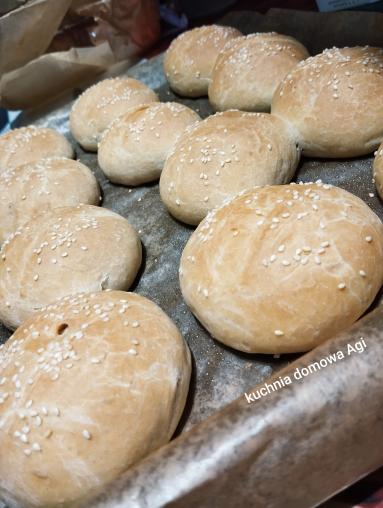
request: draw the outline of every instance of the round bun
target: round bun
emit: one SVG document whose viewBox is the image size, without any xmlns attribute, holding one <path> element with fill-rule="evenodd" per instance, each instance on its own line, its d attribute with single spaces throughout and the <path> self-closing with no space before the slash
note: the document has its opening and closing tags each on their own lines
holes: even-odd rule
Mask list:
<svg viewBox="0 0 383 508">
<path fill-rule="evenodd" d="M 114 78 L 112 79 L 105 79 L 85 90 L 74 103 L 70 115 L 70 127 L 72 134 L 78 143 L 86 150 L 96 151 L 101 135 L 111 122 L 135 106 L 154 101 L 158 101 L 158 97 L 149 87 L 137 80 L 132 78 Z"/>
<path fill-rule="evenodd" d="M 216 58 L 227 42 L 229 40 L 242 35 L 237 29 L 231 27 L 215 25 L 209 25 L 195 28 L 183 33 L 173 40 L 165 54 L 164 63 L 164 72 L 171 88 L 177 93 L 183 96 L 195 97 L 207 95 L 208 91 L 208 87 Z"/>
<path fill-rule="evenodd" d="M 269 111 L 274 91 L 286 74 L 296 66 L 298 62 L 310 56 L 305 47 L 294 38 L 272 32 L 273 33 L 258 33 L 240 37 L 229 41 L 216 60 L 208 93 L 210 102 L 216 110 L 221 111 L 232 109 L 238 109 L 248 111 Z"/>
<path fill-rule="evenodd" d="M 55 208 L 47 212 L 35 216 L 6 240 L 1 248 L 0 271 L 0 319 L 10 328 L 15 328 L 28 318 L 37 310 L 61 297 L 83 291 L 97 291 L 105 289 L 128 289 L 135 277 L 141 264 L 141 245 L 138 235 L 126 219 L 121 216 L 106 209 L 89 205 L 80 205 L 76 207 Z"/>
<path fill-rule="evenodd" d="M 136 294 L 113 291 L 78 295 L 58 301 L 23 324 L 0 350 L 1 403 L 0 408 L 0 497 L 12 506 L 45 507 L 77 506 L 87 501 L 115 480 L 133 464 L 146 455 L 169 441 L 181 416 L 187 395 L 190 376 L 190 353 L 177 328 L 162 310 L 149 300 Z"/>
<path fill-rule="evenodd" d="M 180 268 L 180 277 L 182 293 L 191 310 L 215 338 L 229 346 L 245 352 L 275 354 L 307 351 L 345 329 L 357 320 L 372 303 L 383 282 L 383 226 L 380 220 L 362 200 L 342 189 L 319 183 L 313 184 L 264 187 L 248 191 L 210 214 L 192 235 L 183 251 Z"/>
<path fill-rule="evenodd" d="M 172 153 L 166 161 L 160 182 L 160 191 L 162 200 L 172 215 L 178 219 L 189 224 L 198 224 L 212 208 L 222 204 L 225 199 L 256 185 L 280 184 L 290 182 L 298 163 L 300 154 L 284 122 L 278 118 L 266 113 L 245 113 L 237 111 L 229 111 L 213 115 L 199 123 L 183 135 L 176 144 Z"/>
<path fill-rule="evenodd" d="M 376 188 L 381 199 L 383 200 L 383 142 L 382 144 L 378 149 L 375 155 L 375 157 L 373 165 L 373 176 L 375 183 Z"/>
<path fill-rule="evenodd" d="M 272 103 L 272 112 L 290 122 L 296 133 L 305 155 L 320 157 L 351 157 L 370 153 L 376 149 L 383 137 L 383 50 L 378 48 L 361 47 L 339 49 L 335 47 L 302 62 L 286 76 L 275 92 Z"/>
<path fill-rule="evenodd" d="M 99 165 L 106 175 L 112 182 L 127 185 L 138 185 L 158 179 L 162 170 L 165 160 L 177 139 L 187 127 L 197 122 L 201 119 L 193 110 L 179 103 L 169 102 L 167 103 L 152 103 L 136 107 L 118 118 L 105 132 L 99 144 L 98 157 Z"/>
<path fill-rule="evenodd" d="M 55 157 L 60 157 L 73 158 L 74 154 L 73 150 L 70 144 L 63 135 L 52 129 L 32 126 L 28 126 L 12 130 L 1 136 L 0 137 L 0 172 L 19 166 L 26 163 L 37 161 L 44 158 Z"/>
<path fill-rule="evenodd" d="M 29 220 L 32 215 L 60 206 L 75 206 L 82 203 L 97 205 L 100 199 L 100 193 L 96 178 L 86 166 L 77 161 L 64 158 L 50 158 L 19 166 L 0 173 L 0 242 L 4 241 L 8 235 L 14 232 L 20 226 Z"/>
</svg>

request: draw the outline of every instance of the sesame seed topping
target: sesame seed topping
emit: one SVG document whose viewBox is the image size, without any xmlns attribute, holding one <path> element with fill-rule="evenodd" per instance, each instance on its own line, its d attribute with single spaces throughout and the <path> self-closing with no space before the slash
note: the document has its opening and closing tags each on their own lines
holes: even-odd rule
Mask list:
<svg viewBox="0 0 383 508">
<path fill-rule="evenodd" d="M 278 329 L 274 331 L 274 334 L 277 336 L 283 336 L 284 334 L 284 332 Z"/>
<path fill-rule="evenodd" d="M 338 284 L 338 289 L 342 290 L 346 288 L 346 284 L 343 282 L 342 282 Z"/>
<path fill-rule="evenodd" d="M 91 433 L 86 429 L 85 428 L 82 432 L 82 435 L 86 440 L 90 440 L 92 437 Z"/>
</svg>

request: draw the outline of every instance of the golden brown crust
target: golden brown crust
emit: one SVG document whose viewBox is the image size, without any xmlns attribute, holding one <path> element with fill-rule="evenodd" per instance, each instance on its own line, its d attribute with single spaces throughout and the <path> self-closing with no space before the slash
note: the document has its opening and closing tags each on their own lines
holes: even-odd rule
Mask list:
<svg viewBox="0 0 383 508">
<path fill-rule="evenodd" d="M 209 89 L 209 101 L 218 112 L 230 109 L 238 109 L 246 111 L 269 111 L 274 91 L 286 74 L 296 66 L 298 62 L 310 56 L 305 47 L 294 38 L 276 33 L 258 33 L 236 38 L 227 43 L 216 60 Z"/>
<path fill-rule="evenodd" d="M 24 507 L 40 507 L 77 506 L 104 488 L 134 463 L 170 439 L 182 414 L 188 390 L 190 375 L 190 353 L 177 328 L 161 309 L 151 301 L 137 294 L 112 291 L 90 294 L 82 294 L 63 299 L 51 305 L 23 324 L 0 350 L 0 498 Z"/>
<path fill-rule="evenodd" d="M 30 219 L 34 214 L 60 206 L 75 206 L 82 203 L 94 205 L 99 205 L 100 192 L 96 178 L 89 168 L 77 161 L 65 158 L 50 158 L 19 166 L 0 173 L 0 243 L 4 241 L 6 237 Z"/>
<path fill-rule="evenodd" d="M 210 210 L 219 205 L 226 199 L 233 196 L 242 190 L 258 185 L 286 183 L 290 181 L 298 164 L 300 153 L 285 123 L 276 117 L 265 113 L 247 113 L 235 111 L 214 114 L 187 130 L 175 145 L 165 164 L 160 181 L 160 190 L 161 198 L 171 214 L 181 221 L 191 224 L 198 224 Z"/>
<path fill-rule="evenodd" d="M 177 93 L 183 96 L 195 97 L 207 95 L 211 75 L 216 58 L 228 40 L 243 35 L 236 29 L 231 27 L 216 25 L 211 25 L 194 28 L 183 33 L 173 40 L 165 54 L 164 63 L 164 72 L 171 88 Z"/>
<path fill-rule="evenodd" d="M 333 48 L 302 62 L 285 77 L 274 94 L 272 104 L 272 112 L 288 121 L 296 131 L 304 154 L 319 157 L 351 157 L 370 153 L 376 149 L 383 137 L 383 103 L 381 99 L 383 92 L 383 50 L 379 48 L 364 47 L 341 48 Z"/>
<path fill-rule="evenodd" d="M 109 125 L 114 120 L 133 107 L 141 104 L 158 101 L 158 97 L 149 87 L 137 80 L 132 78 L 110 78 L 99 82 L 85 90 L 74 103 L 70 115 L 70 127 L 72 134 L 78 143 L 87 150 L 96 151 L 98 143 L 103 132 Z"/>
<path fill-rule="evenodd" d="M 141 261 L 141 243 L 136 232 L 125 218 L 106 209 L 89 205 L 80 205 L 76 207 L 57 208 L 35 216 L 6 240 L 1 248 L 0 271 L 0 318 L 9 328 L 15 328 L 32 315 L 35 311 L 61 297 L 83 291 L 98 291 L 104 289 L 128 289 L 137 274 Z"/>
<path fill-rule="evenodd" d="M 35 162 L 43 158 L 56 157 L 60 157 L 73 158 L 74 154 L 73 150 L 70 144 L 64 136 L 58 132 L 52 129 L 33 126 L 29 126 L 11 130 L 0 137 L 0 172 L 10 169 L 29 162 Z"/>
<path fill-rule="evenodd" d="M 199 115 L 189 108 L 181 104 L 173 102 L 165 103 L 151 103 L 133 108 L 113 122 L 104 133 L 99 145 L 98 156 L 99 165 L 106 175 L 112 182 L 127 185 L 138 185 L 158 179 L 161 173 L 165 160 L 176 141 L 187 127 L 194 124 L 200 120 Z"/>
<path fill-rule="evenodd" d="M 372 302 L 383 282 L 383 226 L 380 220 L 362 200 L 341 189 L 320 183 L 256 188 L 244 193 L 213 212 L 204 220 L 190 238 L 182 254 L 180 269 L 181 292 L 192 311 L 215 338 L 230 346 L 243 351 L 255 353 L 287 353 L 307 351 L 349 326 L 360 317 Z"/>
</svg>

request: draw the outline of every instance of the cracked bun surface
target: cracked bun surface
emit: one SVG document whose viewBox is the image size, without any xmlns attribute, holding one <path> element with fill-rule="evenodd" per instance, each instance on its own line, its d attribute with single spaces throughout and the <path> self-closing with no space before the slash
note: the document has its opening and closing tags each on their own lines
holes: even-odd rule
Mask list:
<svg viewBox="0 0 383 508">
<path fill-rule="evenodd" d="M 183 252 L 180 267 L 180 281 L 183 297 L 192 311 L 214 338 L 233 348 L 250 353 L 280 354 L 308 351 L 354 323 L 368 309 L 383 283 L 383 226 L 380 220 L 362 200 L 342 189 L 319 183 L 314 184 L 275 186 L 256 188 L 242 194 L 210 213 L 191 236 Z"/>
<path fill-rule="evenodd" d="M 89 500 L 116 479 L 138 460 L 168 442 L 174 432 L 183 411 L 188 391 L 191 367 L 189 350 L 177 328 L 164 312 L 153 302 L 136 294 L 119 291 L 106 291 L 90 294 L 83 293 L 62 299 L 50 305 L 23 324 L 5 344 L 0 346 L 0 448 L 0 497 L 12 506 L 41 508 L 89 506 Z"/>
<path fill-rule="evenodd" d="M 7 239 L 2 246 L 0 262 L 0 320 L 8 327 L 14 329 L 36 311 L 61 297 L 84 291 L 88 292 L 106 289 L 128 289 L 135 277 L 141 264 L 141 244 L 137 233 L 125 218 L 107 209 L 89 205 L 80 205 L 76 207 L 55 208 L 49 211 L 35 216 Z"/>
<path fill-rule="evenodd" d="M 134 186 L 155 180 L 159 178 L 166 159 L 176 141 L 187 127 L 194 124 L 200 120 L 199 115 L 189 108 L 181 104 L 173 102 L 165 103 L 151 103 L 134 108 L 120 117 L 105 131 L 99 144 L 98 161 L 101 168 L 108 178 L 115 183 Z"/>
<path fill-rule="evenodd" d="M 229 41 L 218 56 L 213 69 L 211 82 L 209 86 L 209 101 L 216 110 L 221 111 L 232 109 L 237 109 L 247 111 L 269 111 L 273 95 L 281 80 L 302 60 L 309 56 L 305 47 L 294 38 L 276 33 L 258 33 L 236 38 Z"/>
<path fill-rule="evenodd" d="M 56 157 L 60 157 L 73 158 L 74 154 L 73 150 L 68 140 L 60 133 L 52 129 L 33 126 L 14 129 L 0 136 L 0 173 L 26 163 L 35 162 L 43 158 Z"/>
<path fill-rule="evenodd" d="M 304 154 L 309 156 L 335 158 L 360 156 L 374 151 L 383 139 L 383 49 L 368 47 L 331 48 L 300 63 L 282 80 L 273 97 L 271 112 L 289 122 L 296 135 Z"/>
<path fill-rule="evenodd" d="M 88 88 L 82 93 L 74 103 L 70 115 L 70 127 L 72 134 L 78 143 L 85 149 L 91 151 L 96 151 L 103 131 L 109 126 L 111 122 L 126 112 L 132 107 L 146 103 L 158 101 L 157 94 L 144 84 L 137 80 L 132 78 L 112 78 L 103 80 Z"/>
<path fill-rule="evenodd" d="M 160 180 L 160 192 L 162 200 L 171 214 L 181 221 L 194 225 L 199 223 L 211 209 L 222 204 L 224 200 L 235 195 L 242 190 L 261 185 L 289 183 L 295 171 L 300 157 L 300 152 L 285 123 L 278 118 L 266 113 L 246 113 L 233 110 L 211 116 L 187 130 L 176 143 L 172 152 L 167 159 Z"/>
<path fill-rule="evenodd" d="M 217 56 L 228 40 L 242 35 L 240 31 L 232 27 L 216 25 L 210 25 L 194 28 L 182 33 L 175 39 L 171 43 L 165 54 L 164 63 L 164 72 L 171 88 L 177 93 L 182 96 L 195 97 L 207 95 L 212 72 Z"/>
<path fill-rule="evenodd" d="M 77 161 L 65 158 L 49 158 L 19 166 L 0 173 L 0 244 L 3 240 L 37 213 L 49 210 L 58 206 L 75 206 L 82 203 L 94 205 L 98 205 L 100 200 L 100 190 L 96 179 L 93 173 L 89 168 Z"/>
</svg>

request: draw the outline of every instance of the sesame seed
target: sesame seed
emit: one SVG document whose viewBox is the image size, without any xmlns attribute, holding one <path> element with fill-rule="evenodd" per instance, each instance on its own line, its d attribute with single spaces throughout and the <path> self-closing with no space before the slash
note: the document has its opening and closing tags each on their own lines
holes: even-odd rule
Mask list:
<svg viewBox="0 0 383 508">
<path fill-rule="evenodd" d="M 35 282 L 36 281 L 39 279 L 39 275 L 37 274 L 35 274 L 33 278 Z"/>
<path fill-rule="evenodd" d="M 364 270 L 360 270 L 359 273 L 361 277 L 366 277 L 366 272 Z"/>
<path fill-rule="evenodd" d="M 325 248 L 329 247 L 330 243 L 327 241 L 325 241 L 320 244 L 321 246 L 321 247 Z"/>
<path fill-rule="evenodd" d="M 128 354 L 134 356 L 136 356 L 138 354 L 136 350 L 133 348 L 132 348 L 128 350 Z"/>
<path fill-rule="evenodd" d="M 342 290 L 346 288 L 346 284 L 343 282 L 338 284 L 338 289 Z"/>
<path fill-rule="evenodd" d="M 285 245 L 283 244 L 279 246 L 277 250 L 278 250 L 279 253 L 283 253 L 285 250 Z"/>
<path fill-rule="evenodd" d="M 370 243 L 371 241 L 372 243 L 372 237 L 370 236 L 366 236 L 365 238 L 366 242 Z"/>
<path fill-rule="evenodd" d="M 274 334 L 277 336 L 283 336 L 284 334 L 284 332 L 278 329 L 274 331 Z"/>
<path fill-rule="evenodd" d="M 92 437 L 90 432 L 86 429 L 85 429 L 82 431 L 82 435 L 86 440 L 90 440 L 91 438 Z"/>
</svg>

